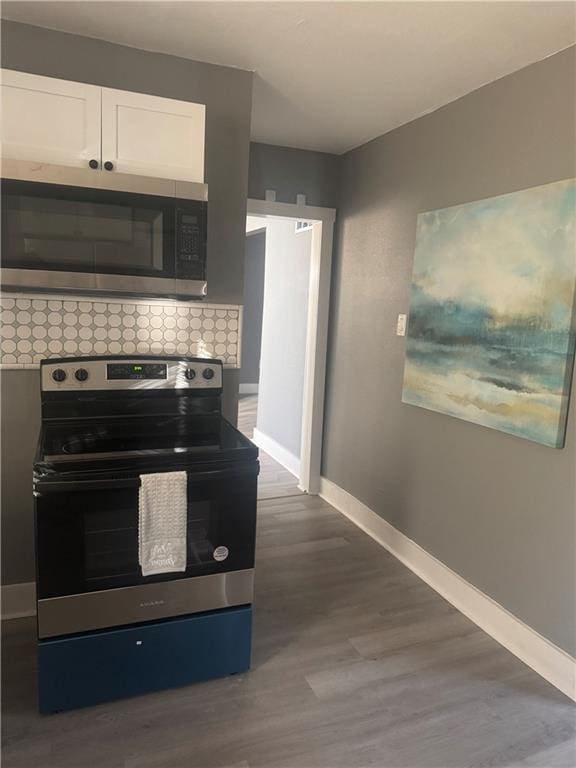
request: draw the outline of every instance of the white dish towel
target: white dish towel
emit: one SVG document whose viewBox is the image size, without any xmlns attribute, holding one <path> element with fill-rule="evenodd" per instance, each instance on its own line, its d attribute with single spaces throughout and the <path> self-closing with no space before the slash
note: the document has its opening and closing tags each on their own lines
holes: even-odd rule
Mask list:
<svg viewBox="0 0 576 768">
<path fill-rule="evenodd" d="M 140 475 L 139 504 L 139 560 L 143 576 L 181 571 L 186 570 L 187 562 L 187 473 L 183 471 Z"/>
</svg>

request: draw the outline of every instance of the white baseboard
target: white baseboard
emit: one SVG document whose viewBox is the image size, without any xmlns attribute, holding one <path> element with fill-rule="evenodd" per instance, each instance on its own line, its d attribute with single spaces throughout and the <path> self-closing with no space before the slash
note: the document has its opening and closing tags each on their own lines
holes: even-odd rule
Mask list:
<svg viewBox="0 0 576 768">
<path fill-rule="evenodd" d="M 239 383 L 239 394 L 258 394 L 259 383 Z"/>
<path fill-rule="evenodd" d="M 349 493 L 325 478 L 321 478 L 320 496 L 348 518 L 385 548 L 424 581 L 482 629 L 531 668 L 572 699 L 576 700 L 576 660 L 520 620 L 491 598 L 482 592 L 402 533 Z"/>
<path fill-rule="evenodd" d="M 299 479 L 300 475 L 300 459 L 293 454 L 273 439 L 255 428 L 253 434 L 253 442 L 271 457 Z"/>
<path fill-rule="evenodd" d="M 1 614 L 2 620 L 20 618 L 32 616 L 36 615 L 36 587 L 35 582 L 27 582 L 8 585 L 3 585 L 1 589 Z"/>
</svg>

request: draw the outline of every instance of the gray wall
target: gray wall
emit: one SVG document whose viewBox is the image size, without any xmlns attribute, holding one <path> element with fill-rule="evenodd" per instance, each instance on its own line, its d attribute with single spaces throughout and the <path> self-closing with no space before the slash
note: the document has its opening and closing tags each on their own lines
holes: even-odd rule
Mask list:
<svg viewBox="0 0 576 768">
<path fill-rule="evenodd" d="M 241 70 L 211 65 L 108 43 L 98 40 L 11 22 L 2 21 L 2 66 L 6 68 L 206 104 L 206 180 L 209 186 L 208 277 L 209 301 L 242 304 L 247 184 L 252 84 L 252 74 Z M 33 580 L 33 514 L 31 490 L 32 461 L 39 427 L 38 372 L 30 370 L 3 372 L 2 446 L 2 582 L 6 584 Z M 224 414 L 234 422 L 237 416 L 238 371 L 226 371 L 224 379 Z"/>
<path fill-rule="evenodd" d="M 0 445 L 2 464 L 1 489 L 2 584 L 35 581 L 34 550 L 34 531 L 32 485 L 32 468 L 40 426 L 40 383 L 39 371 L 31 370 L 2 371 L 0 375 L 1 401 L 1 441 Z"/>
<path fill-rule="evenodd" d="M 551 182 L 575 175 L 576 60 L 574 48 L 499 80 L 443 108 L 356 149 L 344 157 L 337 254 L 335 258 L 323 467 L 323 474 L 356 497 L 533 628 L 570 653 L 576 653 L 576 622 L 573 588 L 576 581 L 575 534 L 576 403 L 572 403 L 565 449 L 556 450 L 401 403 L 404 339 L 395 336 L 396 313 L 408 311 L 417 213 Z"/>
<path fill-rule="evenodd" d="M 266 232 L 262 230 L 246 235 L 246 245 L 244 279 L 244 304 L 242 322 L 242 365 L 240 373 L 240 383 L 255 384 L 259 382 L 264 290 L 265 262 Z"/>
<path fill-rule="evenodd" d="M 258 401 L 257 428 L 266 435 L 272 438 L 296 457 L 300 457 L 300 449 L 308 292 L 311 251 L 311 230 L 296 234 L 294 221 L 272 220 L 267 225 L 266 238 L 265 277 L 260 384 Z"/>
<path fill-rule="evenodd" d="M 296 204 L 296 194 L 306 194 L 308 205 L 327 207 L 338 207 L 340 175 L 340 157 L 331 154 L 256 143 L 251 143 L 250 148 L 249 175 L 248 189 L 250 198 L 265 199 L 265 189 L 276 189 L 276 201 Z"/>
</svg>

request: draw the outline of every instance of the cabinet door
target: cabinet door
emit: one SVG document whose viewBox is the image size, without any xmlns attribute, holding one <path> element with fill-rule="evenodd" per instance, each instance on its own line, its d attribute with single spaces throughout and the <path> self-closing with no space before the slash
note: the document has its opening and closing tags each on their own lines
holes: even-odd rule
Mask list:
<svg viewBox="0 0 576 768">
<path fill-rule="evenodd" d="M 101 149 L 101 87 L 8 70 L 2 70 L 1 94 L 2 112 L 0 135 L 3 156 L 9 158 L 84 167 L 93 159 L 100 161 Z"/>
<path fill-rule="evenodd" d="M 102 163 L 112 162 L 114 171 L 198 182 L 204 183 L 204 153 L 205 105 L 136 93 L 102 88 Z"/>
</svg>

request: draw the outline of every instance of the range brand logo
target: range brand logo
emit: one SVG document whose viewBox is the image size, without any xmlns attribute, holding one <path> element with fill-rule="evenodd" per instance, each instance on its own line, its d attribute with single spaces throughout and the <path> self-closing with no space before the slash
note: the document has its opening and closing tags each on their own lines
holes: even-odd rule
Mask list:
<svg viewBox="0 0 576 768">
<path fill-rule="evenodd" d="M 139 605 L 144 608 L 149 607 L 153 607 L 163 605 L 165 601 L 161 599 L 162 600 L 145 601 L 140 603 Z"/>
</svg>

